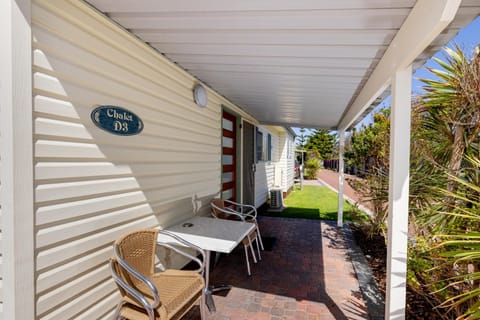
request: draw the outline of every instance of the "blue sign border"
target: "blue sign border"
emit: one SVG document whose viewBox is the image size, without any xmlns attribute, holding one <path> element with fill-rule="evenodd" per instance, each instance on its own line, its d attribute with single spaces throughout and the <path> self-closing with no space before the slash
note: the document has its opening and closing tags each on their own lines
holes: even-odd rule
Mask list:
<svg viewBox="0 0 480 320">
<path fill-rule="evenodd" d="M 143 121 L 134 113 L 122 107 L 110 105 L 101 105 L 92 110 L 91 115 L 91 119 L 96 126 L 103 130 L 116 135 L 125 136 L 129 136 L 139 134 L 144 129 Z"/>
</svg>

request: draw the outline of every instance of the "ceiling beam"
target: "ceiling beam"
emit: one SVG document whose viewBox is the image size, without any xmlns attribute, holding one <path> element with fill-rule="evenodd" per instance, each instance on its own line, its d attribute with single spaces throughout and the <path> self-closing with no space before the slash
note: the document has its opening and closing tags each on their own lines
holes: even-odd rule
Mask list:
<svg viewBox="0 0 480 320">
<path fill-rule="evenodd" d="M 396 70 L 402 70 L 410 65 L 430 44 L 454 18 L 462 0 L 419 0 L 416 4 L 389 46 L 375 69 L 362 89 L 357 97 L 350 106 L 337 125 L 337 129 L 342 130 L 349 129 L 355 121 L 374 101 L 378 97 L 387 89 Z"/>
</svg>

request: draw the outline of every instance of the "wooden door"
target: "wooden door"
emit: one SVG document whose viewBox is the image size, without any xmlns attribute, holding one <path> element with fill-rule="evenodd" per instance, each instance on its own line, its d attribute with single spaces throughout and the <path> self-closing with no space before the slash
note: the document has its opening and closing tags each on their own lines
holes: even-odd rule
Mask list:
<svg viewBox="0 0 480 320">
<path fill-rule="evenodd" d="M 236 201 L 236 117 L 228 112 L 223 111 L 222 126 L 222 198 L 228 200 Z"/>
</svg>

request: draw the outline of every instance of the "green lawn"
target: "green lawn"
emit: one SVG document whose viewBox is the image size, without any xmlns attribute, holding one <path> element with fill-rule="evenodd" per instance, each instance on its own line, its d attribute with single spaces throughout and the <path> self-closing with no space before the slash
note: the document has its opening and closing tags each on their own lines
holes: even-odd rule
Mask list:
<svg viewBox="0 0 480 320">
<path fill-rule="evenodd" d="M 304 186 L 302 191 L 298 190 L 290 193 L 284 201 L 286 208 L 283 212 L 278 214 L 278 216 L 285 217 L 331 220 L 337 220 L 337 215 L 338 197 L 336 193 L 331 190 L 327 187 L 321 186 Z M 349 212 L 353 207 L 344 200 L 344 220 L 350 221 L 351 219 Z"/>
</svg>

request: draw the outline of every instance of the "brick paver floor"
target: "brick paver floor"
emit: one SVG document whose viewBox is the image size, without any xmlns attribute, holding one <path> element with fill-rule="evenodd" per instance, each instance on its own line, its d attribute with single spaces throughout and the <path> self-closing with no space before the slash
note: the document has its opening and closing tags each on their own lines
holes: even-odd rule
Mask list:
<svg viewBox="0 0 480 320">
<path fill-rule="evenodd" d="M 259 223 L 266 247 L 271 247 L 262 252 L 262 260 L 255 264 L 251 263 L 252 275 L 247 275 L 243 248 L 239 246 L 232 253 L 221 258 L 216 267 L 211 271 L 211 284 L 229 284 L 234 287 L 220 295 L 214 295 L 217 311 L 215 315 L 208 314 L 208 320 L 261 320 L 300 319 L 305 320 L 322 319 L 368 319 L 368 315 L 347 250 L 341 230 L 338 230 L 332 222 L 298 219 L 266 217 L 260 217 Z M 187 315 L 187 319 L 199 319 L 199 312 L 197 307 Z"/>
</svg>

